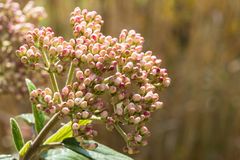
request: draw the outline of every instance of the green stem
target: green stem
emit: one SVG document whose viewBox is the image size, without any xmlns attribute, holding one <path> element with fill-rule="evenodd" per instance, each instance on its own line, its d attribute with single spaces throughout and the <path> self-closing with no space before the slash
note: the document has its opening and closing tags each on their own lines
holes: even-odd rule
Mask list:
<svg viewBox="0 0 240 160">
<path fill-rule="evenodd" d="M 66 82 L 66 85 L 70 85 L 71 84 L 73 79 L 74 73 L 75 68 L 72 62 L 71 63 L 68 74 Z"/>
<path fill-rule="evenodd" d="M 59 117 L 60 112 L 59 112 L 55 114 L 48 122 L 40 132 L 35 139 L 28 150 L 23 158 L 23 160 L 30 160 L 32 156 L 33 156 L 38 149 L 40 145 L 41 145 L 51 129 L 56 125 L 59 119 L 58 117 Z"/>
<path fill-rule="evenodd" d="M 59 90 L 56 78 L 56 75 L 54 73 L 50 72 L 49 75 L 50 75 L 50 79 L 53 89 L 54 92 L 59 92 L 60 94 L 60 90 Z"/>
<path fill-rule="evenodd" d="M 31 158 L 36 152 L 43 142 L 52 128 L 58 123 L 59 119 L 60 112 L 56 112 L 58 113 L 55 113 L 43 128 L 34 140 L 30 147 L 23 158 L 23 160 L 27 160 L 31 159 Z M 54 92 L 58 92 L 60 93 L 58 86 L 57 80 L 56 79 L 56 75 L 54 73 L 50 72 L 49 73 L 51 82 Z M 47 54 L 43 51 L 42 50 L 43 58 L 43 59 L 45 63 L 48 68 L 50 67 L 50 63 L 48 59 Z M 62 102 L 62 98 L 60 101 Z"/>
<path fill-rule="evenodd" d="M 125 133 L 121 127 L 117 124 L 114 125 L 115 128 L 118 132 L 123 138 L 126 143 L 127 145 L 128 143 L 128 141 L 126 133 Z"/>
<path fill-rule="evenodd" d="M 51 65 L 48 59 L 48 57 L 46 53 L 46 51 L 45 53 L 42 49 L 41 52 L 42 50 L 43 59 L 49 71 L 50 78 L 54 93 L 55 92 L 60 92 L 58 87 L 58 83 L 57 82 L 55 73 L 51 72 L 50 69 L 50 65 Z"/>
</svg>

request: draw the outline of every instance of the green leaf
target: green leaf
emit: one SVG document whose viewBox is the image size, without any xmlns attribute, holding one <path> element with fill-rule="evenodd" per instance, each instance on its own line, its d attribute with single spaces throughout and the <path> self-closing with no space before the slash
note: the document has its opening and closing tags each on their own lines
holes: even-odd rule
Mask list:
<svg viewBox="0 0 240 160">
<path fill-rule="evenodd" d="M 12 134 L 16 149 L 19 151 L 20 151 L 24 144 L 24 142 L 21 131 L 18 125 L 18 124 L 14 118 L 10 118 L 10 120 L 11 130 Z"/>
<path fill-rule="evenodd" d="M 45 160 L 90 160 L 90 159 L 69 149 L 65 148 L 54 148 L 56 149 L 51 149 L 46 152 L 41 153 L 40 158 L 44 159 Z"/>
<path fill-rule="evenodd" d="M 35 129 L 37 132 L 38 134 L 44 126 L 45 121 L 45 117 L 43 112 L 38 110 L 36 107 L 36 105 L 32 104 L 32 110 L 34 117 L 35 125 Z M 33 84 L 31 80 L 27 79 L 26 80 L 25 79 L 26 83 L 29 93 L 30 93 L 34 90 L 36 89 L 35 85 Z"/>
<path fill-rule="evenodd" d="M 0 160 L 13 160 L 14 159 L 12 155 L 0 155 Z"/>
<path fill-rule="evenodd" d="M 19 152 L 19 154 L 22 158 L 23 157 L 31 145 L 32 141 L 30 139 L 29 141 L 25 143 L 25 144 Z"/>
<path fill-rule="evenodd" d="M 112 149 L 106 146 L 101 144 L 94 141 L 87 141 L 90 143 L 97 143 L 98 145 L 98 147 L 94 150 L 87 150 L 83 149 L 75 139 L 76 138 L 68 138 L 63 141 L 65 147 L 66 147 L 72 150 L 89 158 L 93 160 L 133 160 L 133 159 L 127 156 Z"/>
<path fill-rule="evenodd" d="M 45 144 L 47 144 L 55 142 L 62 142 L 64 139 L 72 137 L 73 136 L 71 125 L 72 127 L 72 122 L 69 122 L 63 126 L 54 134 L 47 139 L 44 143 Z M 79 125 L 85 125 L 91 122 L 91 120 L 80 120 L 79 123 Z"/>
<path fill-rule="evenodd" d="M 17 119 L 20 119 L 27 123 L 29 125 L 35 125 L 34 117 L 32 113 L 26 113 L 16 116 Z M 50 118 L 46 115 L 44 115 L 46 121 L 47 120 Z"/>
<path fill-rule="evenodd" d="M 26 114 L 22 114 L 15 117 L 18 119 L 20 119 L 24 121 L 25 122 L 30 125 L 34 125 L 35 124 L 34 119 L 34 118 L 33 114 L 29 113 L 24 113 Z"/>
</svg>

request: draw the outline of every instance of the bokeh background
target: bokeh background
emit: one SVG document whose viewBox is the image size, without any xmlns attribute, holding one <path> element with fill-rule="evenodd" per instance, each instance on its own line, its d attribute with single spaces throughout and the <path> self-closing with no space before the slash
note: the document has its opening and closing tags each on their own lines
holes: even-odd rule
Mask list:
<svg viewBox="0 0 240 160">
<path fill-rule="evenodd" d="M 149 140 L 149 145 L 143 148 L 139 154 L 132 156 L 137 160 L 236 160 L 240 159 L 240 0 L 194 0 L 37 0 L 36 3 L 45 7 L 47 11 L 48 17 L 42 24 L 54 28 L 57 35 L 61 35 L 68 39 L 72 36 L 72 31 L 69 25 L 69 13 L 77 6 L 91 10 L 95 10 L 103 16 L 104 22 L 103 33 L 117 37 L 122 29 L 134 29 L 145 37 L 145 50 L 151 50 L 162 59 L 172 79 L 171 87 L 163 91 L 161 99 L 165 102 L 165 107 L 161 110 L 155 113 L 149 125 L 152 134 Z M 30 111 L 28 99 L 24 99 L 19 102 L 9 95 L 0 96 L 0 153 L 10 153 L 12 149 L 8 126 L 9 117 L 22 113 Z M 99 127 L 99 141 L 120 151 L 124 141 L 115 133 L 110 133 L 105 131 L 104 127 Z M 24 4 L 26 0 L 19 1 Z"/>
</svg>

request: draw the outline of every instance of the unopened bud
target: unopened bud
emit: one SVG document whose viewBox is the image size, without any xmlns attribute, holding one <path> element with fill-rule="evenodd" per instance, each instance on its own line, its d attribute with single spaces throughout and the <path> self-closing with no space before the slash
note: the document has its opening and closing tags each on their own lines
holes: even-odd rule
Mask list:
<svg viewBox="0 0 240 160">
<path fill-rule="evenodd" d="M 75 94 L 76 97 L 79 98 L 83 96 L 83 92 L 81 91 L 77 91 Z"/>
<path fill-rule="evenodd" d="M 69 91 L 68 87 L 65 86 L 62 90 L 62 94 L 65 96 L 68 95 Z"/>
<path fill-rule="evenodd" d="M 46 102 L 49 102 L 52 98 L 50 95 L 46 95 L 44 98 L 45 103 Z"/>
<path fill-rule="evenodd" d="M 134 94 L 132 98 L 133 98 L 133 101 L 138 102 L 141 100 L 141 96 L 138 94 Z"/>
<path fill-rule="evenodd" d="M 82 98 L 75 98 L 74 102 L 75 104 L 75 105 L 79 106 L 81 104 L 82 100 Z"/>
<path fill-rule="evenodd" d="M 83 101 L 84 102 L 81 102 L 80 106 L 83 110 L 84 109 L 86 108 L 88 104 L 87 105 L 87 101 Z"/>
<path fill-rule="evenodd" d="M 52 90 L 49 88 L 45 88 L 45 90 L 44 90 L 47 95 L 52 95 Z"/>
<path fill-rule="evenodd" d="M 149 131 L 147 127 L 146 126 L 142 126 L 140 129 L 140 133 L 143 135 L 145 135 L 149 133 Z"/>
<path fill-rule="evenodd" d="M 142 140 L 142 136 L 140 135 L 136 135 L 134 138 L 135 141 L 137 142 L 141 142 Z"/>
<path fill-rule="evenodd" d="M 79 124 L 77 123 L 73 123 L 72 126 L 73 131 L 74 130 L 78 130 L 79 128 Z"/>
<path fill-rule="evenodd" d="M 171 79 L 167 77 L 167 78 L 164 79 L 163 82 L 164 87 L 168 87 L 170 85 L 171 81 Z"/>
<path fill-rule="evenodd" d="M 61 108 L 63 109 L 61 110 L 63 114 L 67 115 L 70 111 L 67 107 L 63 107 L 65 108 Z"/>
<path fill-rule="evenodd" d="M 108 115 L 108 112 L 106 111 L 104 111 L 100 113 L 101 118 L 106 119 Z"/>
<path fill-rule="evenodd" d="M 71 99 L 70 99 L 66 102 L 68 107 L 73 107 L 74 105 L 74 101 Z"/>
<path fill-rule="evenodd" d="M 141 121 L 141 118 L 140 117 L 136 117 L 134 120 L 134 123 L 137 124 Z"/>
<path fill-rule="evenodd" d="M 89 112 L 85 111 L 82 112 L 82 117 L 83 119 L 87 119 L 89 116 Z"/>
</svg>

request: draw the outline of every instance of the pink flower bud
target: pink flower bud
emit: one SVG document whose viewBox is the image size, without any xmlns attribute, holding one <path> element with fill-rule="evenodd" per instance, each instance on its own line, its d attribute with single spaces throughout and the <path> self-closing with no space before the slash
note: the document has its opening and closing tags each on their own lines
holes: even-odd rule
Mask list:
<svg viewBox="0 0 240 160">
<path fill-rule="evenodd" d="M 152 100 L 153 94 L 153 93 L 154 92 L 150 91 L 145 95 L 144 99 L 147 101 L 148 101 Z"/>
<path fill-rule="evenodd" d="M 82 101 L 80 105 L 81 108 L 84 109 L 88 106 L 87 101 Z"/>
<path fill-rule="evenodd" d="M 82 98 L 75 98 L 74 102 L 75 104 L 75 105 L 79 106 L 81 104 L 82 100 Z"/>
<path fill-rule="evenodd" d="M 75 53 L 75 57 L 79 59 L 79 57 L 80 59 L 83 53 L 81 50 L 77 50 Z"/>
<path fill-rule="evenodd" d="M 71 99 L 70 99 L 66 102 L 68 107 L 73 107 L 74 105 L 74 101 Z"/>
<path fill-rule="evenodd" d="M 109 89 L 110 93 L 112 94 L 116 93 L 117 89 L 115 86 L 110 86 Z"/>
<path fill-rule="evenodd" d="M 78 90 L 82 90 L 81 91 L 85 89 L 86 89 L 86 88 L 85 84 L 81 84 L 78 86 Z"/>
<path fill-rule="evenodd" d="M 81 61 L 83 62 L 87 62 L 87 55 L 83 54 L 81 57 Z"/>
<path fill-rule="evenodd" d="M 118 77 L 114 80 L 115 85 L 120 85 L 122 82 L 122 78 Z"/>
<path fill-rule="evenodd" d="M 32 49 L 28 49 L 30 50 L 27 50 L 26 54 L 28 58 L 29 57 L 34 56 L 34 51 Z"/>
<path fill-rule="evenodd" d="M 61 53 L 63 50 L 63 46 L 62 45 L 58 45 L 56 49 L 58 53 Z"/>
<path fill-rule="evenodd" d="M 167 77 L 167 78 L 164 79 L 163 82 L 164 87 L 168 87 L 170 85 L 171 81 L 171 79 Z"/>
<path fill-rule="evenodd" d="M 108 115 L 108 112 L 106 111 L 104 111 L 100 113 L 100 115 L 102 119 L 106 119 Z"/>
<path fill-rule="evenodd" d="M 24 65 L 25 64 L 28 62 L 28 58 L 26 56 L 22 56 L 24 57 L 21 57 L 21 61 Z"/>
<path fill-rule="evenodd" d="M 90 69 L 85 69 L 84 74 L 86 76 L 90 76 L 91 73 Z"/>
<path fill-rule="evenodd" d="M 43 108 L 41 104 L 37 104 L 36 106 L 38 110 L 42 110 Z"/>
<path fill-rule="evenodd" d="M 38 96 L 38 92 L 35 90 L 33 90 L 30 94 L 30 96 L 36 98 Z"/>
<path fill-rule="evenodd" d="M 92 53 L 95 54 L 97 54 L 99 52 L 99 48 L 98 45 L 94 45 L 92 49 Z"/>
<path fill-rule="evenodd" d="M 123 100 L 125 97 L 125 93 L 120 93 L 118 96 L 119 101 L 120 100 Z"/>
<path fill-rule="evenodd" d="M 94 57 L 93 58 L 93 54 L 89 53 L 87 55 L 87 62 L 91 62 L 92 61 Z"/>
<path fill-rule="evenodd" d="M 47 95 L 52 95 L 52 90 L 49 88 L 45 88 L 45 90 L 44 90 Z"/>
<path fill-rule="evenodd" d="M 48 45 L 50 40 L 49 41 L 49 37 L 47 36 L 45 37 L 44 38 L 43 43 L 44 45 Z"/>
<path fill-rule="evenodd" d="M 59 101 L 61 96 L 59 92 L 55 92 L 53 96 L 53 98 L 55 101 Z"/>
<path fill-rule="evenodd" d="M 86 78 L 86 80 L 85 78 L 83 83 L 87 86 L 91 83 L 91 82 L 90 78 Z"/>
<path fill-rule="evenodd" d="M 100 70 L 101 69 L 103 68 L 103 64 L 101 62 L 97 62 L 96 64 L 96 68 Z"/>
<path fill-rule="evenodd" d="M 60 73 L 63 71 L 63 66 L 59 64 L 55 67 L 57 68 L 57 72 Z"/>
<path fill-rule="evenodd" d="M 69 91 L 68 87 L 66 86 L 62 89 L 62 93 L 64 96 L 68 95 Z"/>
<path fill-rule="evenodd" d="M 57 50 L 55 47 L 51 47 L 49 50 L 50 57 L 51 56 L 56 56 Z"/>
<path fill-rule="evenodd" d="M 86 94 L 84 97 L 87 101 L 88 100 L 93 97 L 93 94 L 89 92 L 87 93 Z"/>
<path fill-rule="evenodd" d="M 141 118 L 140 117 L 136 117 L 134 120 L 134 124 L 138 124 L 141 120 Z"/>
<path fill-rule="evenodd" d="M 101 50 L 99 53 L 100 56 L 103 56 L 107 54 L 107 51 L 105 50 Z"/>
<path fill-rule="evenodd" d="M 82 117 L 83 119 L 87 119 L 89 116 L 89 112 L 85 111 L 82 112 Z"/>
<path fill-rule="evenodd" d="M 79 125 L 78 123 L 73 123 L 72 126 L 73 131 L 74 130 L 78 130 L 80 126 Z"/>
<path fill-rule="evenodd" d="M 84 78 L 83 72 L 81 71 L 77 71 L 76 73 L 76 77 L 78 81 L 82 81 Z"/>
<path fill-rule="evenodd" d="M 50 113 L 52 114 L 56 113 L 56 107 L 55 106 L 51 106 L 49 109 Z"/>
<path fill-rule="evenodd" d="M 53 98 L 49 95 L 47 95 L 44 97 L 44 101 L 48 103 L 49 102 L 51 102 L 49 101 Z"/>
<path fill-rule="evenodd" d="M 63 114 L 67 115 L 70 111 L 67 107 L 63 107 L 61 111 L 62 111 Z"/>
<path fill-rule="evenodd" d="M 138 102 L 141 100 L 141 96 L 138 94 L 134 94 L 132 98 L 133 98 L 133 101 Z"/>
<path fill-rule="evenodd" d="M 142 140 L 142 136 L 140 135 L 136 135 L 135 137 L 134 135 L 134 140 L 137 142 L 141 142 Z"/>
<path fill-rule="evenodd" d="M 138 52 L 141 52 L 143 48 L 140 44 L 139 46 L 138 46 L 134 49 Z"/>
<path fill-rule="evenodd" d="M 146 126 L 142 126 L 140 129 L 140 133 L 143 135 L 149 134 L 149 131 L 147 127 Z"/>
<path fill-rule="evenodd" d="M 116 114 L 120 116 L 123 115 L 123 111 L 122 107 L 117 105 L 116 108 L 115 113 L 116 111 Z"/>
<path fill-rule="evenodd" d="M 163 102 L 158 101 L 156 102 L 155 103 L 156 109 L 158 109 L 162 108 L 163 104 Z"/>
</svg>

